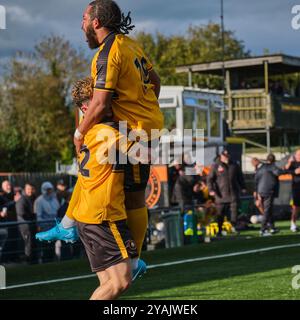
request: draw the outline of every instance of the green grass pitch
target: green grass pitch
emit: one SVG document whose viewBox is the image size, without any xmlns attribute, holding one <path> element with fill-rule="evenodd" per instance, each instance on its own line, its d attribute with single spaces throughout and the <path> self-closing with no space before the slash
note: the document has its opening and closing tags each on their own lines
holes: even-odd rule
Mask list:
<svg viewBox="0 0 300 320">
<path fill-rule="evenodd" d="M 292 273 L 292 267 L 300 264 L 300 247 L 294 247 L 265 252 L 187 263 L 150 269 L 144 277 L 137 280 L 121 299 L 220 299 L 300 299 L 300 291 L 292 288 L 292 279 L 296 275 Z M 191 245 L 180 248 L 157 250 L 143 253 L 144 260 L 150 265 L 201 257 L 205 257 L 269 247 L 300 243 L 300 235 L 290 233 L 287 222 L 277 223 L 281 230 L 280 233 L 271 237 L 258 237 L 258 229 L 245 232 L 238 236 L 225 237 L 220 240 L 216 240 L 209 244 L 202 244 Z M 88 299 L 90 295 L 97 286 L 97 277 L 21 288 L 0 290 L 0 299 Z M 85 275 L 91 273 L 86 259 L 75 260 L 41 265 L 11 267 L 7 268 L 7 286 L 25 283 Z"/>
</svg>

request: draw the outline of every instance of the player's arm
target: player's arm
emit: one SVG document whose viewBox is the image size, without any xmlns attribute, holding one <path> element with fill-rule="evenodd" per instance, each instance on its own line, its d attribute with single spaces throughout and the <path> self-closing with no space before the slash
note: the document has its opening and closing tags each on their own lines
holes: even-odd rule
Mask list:
<svg viewBox="0 0 300 320">
<path fill-rule="evenodd" d="M 111 110 L 110 111 L 112 96 L 115 91 L 119 76 L 120 68 L 121 64 L 120 55 L 117 50 L 111 53 L 109 46 L 107 50 L 101 51 L 97 59 L 103 63 L 97 63 L 95 67 L 94 88 L 93 98 L 82 122 L 76 130 L 74 137 L 74 143 L 76 147 L 77 154 L 79 154 L 83 141 L 84 136 L 92 127 L 103 119 L 105 115 L 110 114 Z"/>
<path fill-rule="evenodd" d="M 161 84 L 160 78 L 156 72 L 153 69 L 149 71 L 149 78 L 152 85 L 154 85 L 154 91 L 157 98 L 158 99 L 160 94 Z"/>
<path fill-rule="evenodd" d="M 104 90 L 98 90 L 94 89 L 93 98 L 89 107 L 83 119 L 79 126 L 76 130 L 74 136 L 74 144 L 76 148 L 76 152 L 78 156 L 79 156 L 85 134 L 96 124 L 101 122 L 105 115 L 107 115 L 110 111 L 111 102 L 112 96 L 112 92 Z"/>
<path fill-rule="evenodd" d="M 83 121 L 81 123 L 78 128 L 79 132 L 84 136 L 94 125 L 100 122 L 104 117 L 104 116 L 108 114 L 110 110 L 112 96 L 112 92 L 110 91 L 99 90 L 95 89 L 93 94 L 93 98 L 87 111 L 85 114 Z"/>
</svg>

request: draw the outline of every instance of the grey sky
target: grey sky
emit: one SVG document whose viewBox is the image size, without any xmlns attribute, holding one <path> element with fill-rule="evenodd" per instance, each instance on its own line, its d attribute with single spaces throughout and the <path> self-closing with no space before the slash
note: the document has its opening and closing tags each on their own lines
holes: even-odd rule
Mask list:
<svg viewBox="0 0 300 320">
<path fill-rule="evenodd" d="M 41 37 L 52 33 L 64 35 L 68 39 L 76 46 L 86 47 L 83 34 L 80 29 L 82 12 L 88 1 L 82 0 L 51 0 L 47 1 L 37 0 L 0 0 L 0 4 L 7 8 L 7 30 L 0 30 L 0 59 L 11 56 L 18 50 L 30 50 Z M 245 42 L 246 48 L 251 50 L 252 54 L 262 54 L 265 47 L 272 52 L 283 52 L 293 55 L 300 55 L 299 49 L 300 30 L 296 31 L 292 29 L 291 24 L 292 15 L 291 10 L 293 5 L 297 4 L 296 0 L 224 0 L 225 12 L 225 27 L 236 32 L 237 37 Z M 131 11 L 136 30 L 152 32 L 159 31 L 166 34 L 183 34 L 190 24 L 205 24 L 210 21 L 219 22 L 220 10 L 220 0 L 186 0 L 182 1 L 174 0 L 118 0 L 120 7 L 125 11 Z"/>
</svg>

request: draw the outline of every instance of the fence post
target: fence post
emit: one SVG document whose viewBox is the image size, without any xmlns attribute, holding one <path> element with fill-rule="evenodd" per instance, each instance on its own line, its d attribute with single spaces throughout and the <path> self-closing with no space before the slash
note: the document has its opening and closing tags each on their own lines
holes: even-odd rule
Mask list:
<svg viewBox="0 0 300 320">
<path fill-rule="evenodd" d="M 4 266 L 0 265 L 0 290 L 3 289 L 7 288 L 6 287 L 6 271 Z"/>
</svg>

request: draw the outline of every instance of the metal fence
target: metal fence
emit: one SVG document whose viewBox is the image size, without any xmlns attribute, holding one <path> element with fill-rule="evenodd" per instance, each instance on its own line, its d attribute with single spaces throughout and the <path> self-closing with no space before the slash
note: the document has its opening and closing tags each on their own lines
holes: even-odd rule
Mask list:
<svg viewBox="0 0 300 320">
<path fill-rule="evenodd" d="M 35 234 L 39 231 L 38 226 L 44 229 L 48 229 L 55 225 L 55 220 L 48 220 L 41 222 L 32 221 L 20 222 L 0 222 L 0 264 L 14 264 L 27 263 L 31 264 L 40 263 L 45 263 L 55 261 L 67 260 L 75 258 L 80 258 L 86 255 L 82 243 L 79 241 L 73 244 L 67 244 L 62 241 L 58 241 L 50 243 L 46 242 L 41 242 L 35 239 Z M 158 222 L 166 222 L 163 217 L 163 215 L 171 211 L 177 211 L 181 212 L 179 207 L 174 207 L 170 208 L 158 208 L 149 210 L 149 223 L 143 249 L 145 250 L 165 247 L 165 241 L 162 241 L 162 245 L 158 245 L 165 236 L 165 231 L 159 230 L 156 227 Z M 179 230 L 168 230 L 175 233 Z"/>
<path fill-rule="evenodd" d="M 83 249 L 81 243 L 79 242 L 72 244 L 67 244 L 61 241 L 57 241 L 52 243 L 36 241 L 35 235 L 38 230 L 38 227 L 36 221 L 30 222 L 5 222 L 0 223 L 0 264 L 21 263 L 28 263 L 30 264 L 64 260 L 81 257 L 83 254 Z M 49 227 L 54 226 L 55 221 L 51 220 L 38 223 L 39 227 L 43 225 Z"/>
<path fill-rule="evenodd" d="M 55 221 L 51 220 L 40 222 L 33 221 L 31 222 L 0 222 L 0 264 L 11 263 L 41 263 L 79 258 L 85 256 L 85 252 L 83 246 L 80 241 L 73 244 L 67 244 L 61 241 L 51 243 L 36 241 L 35 236 L 39 226 L 43 229 L 48 229 L 55 225 Z M 180 207 L 157 208 L 149 210 L 149 221 L 148 230 L 144 245 L 144 249 L 155 249 L 182 245 L 185 239 L 182 239 L 183 233 L 183 214 L 189 210 L 194 210 L 195 206 L 186 206 L 183 211 Z M 240 212 L 249 217 L 255 213 L 253 199 L 250 195 L 241 197 Z"/>
</svg>

